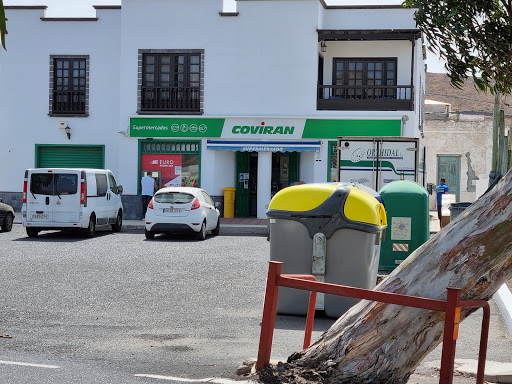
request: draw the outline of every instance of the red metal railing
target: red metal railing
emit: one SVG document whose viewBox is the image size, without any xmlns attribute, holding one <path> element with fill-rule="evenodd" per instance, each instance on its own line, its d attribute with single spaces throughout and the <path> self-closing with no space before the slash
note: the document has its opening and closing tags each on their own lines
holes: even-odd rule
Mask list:
<svg viewBox="0 0 512 384">
<path fill-rule="evenodd" d="M 461 289 L 447 287 L 447 301 L 370 290 L 346 286 L 319 282 L 311 275 L 281 275 L 282 262 L 270 261 L 266 290 L 256 371 L 260 370 L 269 363 L 271 351 L 279 286 L 311 291 L 309 300 L 304 341 L 304 349 L 309 346 L 312 332 L 317 292 L 386 303 L 445 312 L 445 321 L 439 384 L 451 384 L 453 380 L 455 349 L 459 326 L 461 309 L 483 308 L 484 314 L 482 322 L 477 378 L 477 384 L 483 384 L 490 317 L 490 307 L 486 301 L 460 301 Z"/>
</svg>

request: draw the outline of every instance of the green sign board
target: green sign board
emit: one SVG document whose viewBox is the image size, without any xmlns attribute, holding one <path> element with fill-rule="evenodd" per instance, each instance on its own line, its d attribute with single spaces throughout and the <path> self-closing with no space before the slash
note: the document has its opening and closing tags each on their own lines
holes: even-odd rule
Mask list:
<svg viewBox="0 0 512 384">
<path fill-rule="evenodd" d="M 329 139 L 333 139 L 339 136 L 401 136 L 401 120 L 372 120 L 344 119 L 307 119 L 305 125 L 302 138 Z"/>
<path fill-rule="evenodd" d="M 217 118 L 130 118 L 130 137 L 217 137 L 221 137 L 225 119 Z"/>
</svg>

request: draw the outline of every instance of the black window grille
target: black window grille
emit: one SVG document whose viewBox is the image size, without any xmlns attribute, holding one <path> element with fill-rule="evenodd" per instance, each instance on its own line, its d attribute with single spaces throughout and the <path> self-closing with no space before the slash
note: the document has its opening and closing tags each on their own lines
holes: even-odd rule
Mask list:
<svg viewBox="0 0 512 384">
<path fill-rule="evenodd" d="M 370 59 L 344 59 L 334 58 L 333 77 L 333 85 L 336 86 L 334 92 L 334 97 L 346 99 L 397 99 L 397 71 L 396 58 Z"/>
<path fill-rule="evenodd" d="M 86 114 L 86 60 L 85 58 L 54 58 L 53 81 L 53 98 L 52 113 L 57 114 Z"/>
<path fill-rule="evenodd" d="M 141 111 L 150 112 L 200 112 L 201 55 L 197 53 L 143 53 L 142 74 Z"/>
</svg>

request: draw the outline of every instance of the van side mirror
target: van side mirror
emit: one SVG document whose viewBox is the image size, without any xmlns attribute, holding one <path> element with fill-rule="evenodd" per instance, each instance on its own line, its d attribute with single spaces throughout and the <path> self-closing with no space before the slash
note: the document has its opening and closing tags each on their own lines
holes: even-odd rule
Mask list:
<svg viewBox="0 0 512 384">
<path fill-rule="evenodd" d="M 122 194 L 123 192 L 123 187 L 120 185 L 118 185 L 117 188 L 117 194 Z"/>
<path fill-rule="evenodd" d="M 222 205 L 221 204 L 220 202 L 215 202 L 215 207 L 218 208 Z"/>
</svg>

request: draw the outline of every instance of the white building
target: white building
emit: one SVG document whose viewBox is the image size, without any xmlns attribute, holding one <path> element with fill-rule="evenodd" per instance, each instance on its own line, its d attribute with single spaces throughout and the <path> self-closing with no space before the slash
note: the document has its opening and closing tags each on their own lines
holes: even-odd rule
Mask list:
<svg viewBox="0 0 512 384">
<path fill-rule="evenodd" d="M 236 216 L 265 217 L 266 207 L 275 191 L 296 182 L 326 182 L 336 173 L 336 137 L 341 136 L 394 136 L 421 137 L 425 74 L 421 35 L 413 19 L 414 11 L 395 6 L 328 6 L 321 0 L 238 0 L 236 12 L 222 12 L 222 0 L 124 0 L 121 6 L 96 6 L 96 18 L 47 18 L 42 6 L 7 6 L 8 51 L 0 51 L 0 165 L 0 197 L 20 210 L 24 169 L 36 166 L 78 166 L 105 167 L 113 170 L 124 189 L 125 218 L 140 218 L 140 179 L 144 172 L 151 170 L 158 175 L 158 184 L 197 185 L 205 189 L 218 201 L 223 201 L 224 187 L 236 187 Z"/>
</svg>

